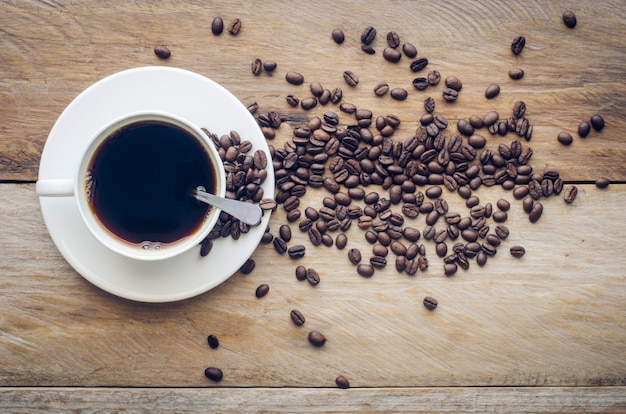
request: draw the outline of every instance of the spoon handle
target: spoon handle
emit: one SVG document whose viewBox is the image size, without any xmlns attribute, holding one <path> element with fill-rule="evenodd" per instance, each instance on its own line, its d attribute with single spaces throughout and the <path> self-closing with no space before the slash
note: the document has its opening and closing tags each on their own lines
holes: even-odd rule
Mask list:
<svg viewBox="0 0 626 414">
<path fill-rule="evenodd" d="M 251 225 L 256 225 L 260 223 L 262 215 L 262 210 L 258 205 L 236 200 L 219 197 L 200 189 L 195 189 L 191 192 L 195 199 L 216 207 L 245 223 Z"/>
</svg>

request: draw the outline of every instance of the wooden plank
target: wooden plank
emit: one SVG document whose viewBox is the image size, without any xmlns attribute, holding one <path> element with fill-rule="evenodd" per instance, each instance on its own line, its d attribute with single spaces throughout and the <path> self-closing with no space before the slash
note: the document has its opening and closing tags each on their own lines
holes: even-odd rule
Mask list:
<svg viewBox="0 0 626 414">
<path fill-rule="evenodd" d="M 403 138 L 412 134 L 423 111 L 422 100 L 431 95 L 437 99 L 437 112 L 454 121 L 495 109 L 508 116 L 514 102 L 520 98 L 528 104 L 528 117 L 535 126 L 532 142 L 538 167 L 561 169 L 566 180 L 583 181 L 605 176 L 617 181 L 626 181 L 625 150 L 620 137 L 626 125 L 622 112 L 626 104 L 625 10 L 620 1 L 544 2 L 489 1 L 418 3 L 407 0 L 363 6 L 356 2 L 309 1 L 296 7 L 287 7 L 280 1 L 268 0 L 247 8 L 236 2 L 185 3 L 175 2 L 121 2 L 113 7 L 93 0 L 71 4 L 49 2 L 0 3 L 0 41 L 2 45 L 0 75 L 0 180 L 36 180 L 41 151 L 51 126 L 71 100 L 92 83 L 119 70 L 142 65 L 170 65 L 192 70 L 217 80 L 243 101 L 257 100 L 262 111 L 275 110 L 288 117 L 298 119 L 336 108 L 330 104 L 307 113 L 287 107 L 284 96 L 291 93 L 306 98 L 310 81 L 320 81 L 326 88 L 343 87 L 344 100 L 372 110 L 376 115 L 397 114 L 403 122 L 397 136 Z M 410 86 L 415 75 L 408 70 L 408 58 L 395 65 L 381 58 L 387 32 L 393 30 L 417 46 L 420 55 L 430 59 L 429 69 L 438 69 L 444 77 L 456 74 L 464 83 L 460 99 L 452 106 L 441 100 L 443 84 L 419 93 Z M 556 136 L 561 130 L 575 132 L 578 123 L 596 113 L 603 114 L 608 127 L 566 148 L 556 142 Z M 410 97 L 402 103 L 374 96 L 372 90 L 379 81 L 410 90 Z M 244 24 L 238 36 L 210 34 L 210 21 L 219 14 L 227 23 L 237 16 Z M 274 76 L 253 77 L 250 72 L 250 62 L 256 57 L 279 62 Z M 374 25 L 380 34 L 373 45 L 378 53 L 370 56 L 360 51 L 360 32 L 368 25 Z M 528 39 L 525 51 L 517 57 L 510 54 L 510 41 L 520 33 Z M 571 31 L 561 23 L 561 13 L 572 6 L 578 17 L 578 25 Z M 297 88 L 286 83 L 283 75 L 292 69 L 304 73 L 306 82 Z M 167 61 L 158 60 L 152 51 L 155 44 L 168 44 L 174 55 Z M 354 70 L 362 80 L 357 88 L 348 88 L 342 78 L 343 70 Z M 488 101 L 482 94 L 491 81 L 502 85 L 501 95 Z M 335 26 L 346 32 L 346 42 L 338 47 L 329 37 Z M 508 79 L 509 68 L 522 66 L 527 74 L 520 82 Z M 291 130 L 286 124 L 278 133 L 277 146 L 290 136 Z"/>
<path fill-rule="evenodd" d="M 626 259 L 620 249 L 625 236 L 626 209 L 626 187 L 615 184 L 604 190 L 581 184 L 577 200 L 569 206 L 556 196 L 545 200 L 545 213 L 539 222 L 532 225 L 510 194 L 494 188 L 478 191 L 483 203 L 503 197 L 513 201 L 507 224 L 512 233 L 499 249 L 499 253 L 482 268 L 474 265 L 450 278 L 443 277 L 441 259 L 435 256 L 433 243 L 425 241 L 430 268 L 412 277 L 396 272 L 392 264 L 368 279 L 358 276 L 342 250 L 314 246 L 295 228 L 292 244 L 305 244 L 308 254 L 298 262 L 277 254 L 270 245 L 260 245 L 253 256 L 258 266 L 248 275 L 236 274 L 221 286 L 196 298 L 172 304 L 141 304 L 118 299 L 88 284 L 66 264 L 46 234 L 33 185 L 0 184 L 0 220 L 4 225 L 0 237 L 0 312 L 2 316 L 0 386 L 225 386 L 274 386 L 331 387 L 337 374 L 345 375 L 355 387 L 462 386 L 581 386 L 626 384 L 626 278 Z M 322 282 L 314 287 L 296 280 L 293 270 L 297 264 L 317 269 Z M 367 260 L 370 247 L 363 238 L 363 232 L 355 226 L 348 231 L 349 247 L 359 247 Z M 323 348 L 314 348 L 306 340 L 309 330 L 319 330 L 329 339 Z M 207 365 L 222 368 L 225 379 L 214 385 L 202 375 Z M 288 315 L 293 307 L 302 311 L 308 320 L 303 327 L 295 327 Z M 322 192 L 310 190 L 302 201 L 308 205 L 321 206 Z M 521 260 L 511 257 L 507 250 L 514 244 L 523 244 L 528 252 Z M 440 307 L 429 313 L 421 303 L 426 294 L 438 298 Z M 253 293 L 260 283 L 270 284 L 270 293 L 259 301 Z M 215 351 L 206 345 L 206 335 L 217 334 L 221 344 Z M 280 208 L 269 223 L 273 230 L 286 221 Z M 460 199 L 450 198 L 450 209 L 468 214 Z M 412 223 L 421 230 L 424 226 L 422 214 Z"/>
<path fill-rule="evenodd" d="M 332 413 L 337 412 L 369 413 L 382 412 L 439 413 L 599 413 L 611 414 L 623 413 L 626 409 L 626 389 L 622 387 L 496 388 L 432 388 L 352 389 L 268 388 L 184 389 L 168 388 L 130 389 L 108 388 L 87 389 L 83 388 L 44 388 L 38 389 L 6 388 L 0 389 L 0 410 L 13 412 L 27 410 L 31 413 L 78 410 L 82 413 L 99 412 L 143 412 L 150 411 L 186 413 L 216 411 L 223 413 L 272 412 Z"/>
</svg>

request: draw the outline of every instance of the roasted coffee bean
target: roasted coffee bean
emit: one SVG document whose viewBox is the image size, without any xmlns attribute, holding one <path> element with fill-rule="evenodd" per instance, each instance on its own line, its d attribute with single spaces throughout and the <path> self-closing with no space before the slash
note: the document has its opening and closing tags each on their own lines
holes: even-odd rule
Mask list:
<svg viewBox="0 0 626 414">
<path fill-rule="evenodd" d="M 362 33 L 360 38 L 362 43 L 368 45 L 373 42 L 376 37 L 377 33 L 376 29 L 371 26 L 367 26 Z"/>
<path fill-rule="evenodd" d="M 431 97 L 427 97 L 424 101 L 424 109 L 427 111 L 425 112 L 432 113 L 435 109 L 435 100 Z"/>
<path fill-rule="evenodd" d="M 440 197 L 442 193 L 442 191 L 441 187 L 437 186 L 432 186 L 428 188 L 427 188 L 425 192 L 425 194 L 428 198 L 432 199 L 436 199 Z"/>
<path fill-rule="evenodd" d="M 604 127 L 605 126 L 605 122 L 602 116 L 596 114 L 591 117 L 590 122 L 593 129 L 597 131 L 601 131 Z"/>
<path fill-rule="evenodd" d="M 209 346 L 213 349 L 215 349 L 219 347 L 219 341 L 217 337 L 215 335 L 211 334 L 212 335 L 208 335 L 207 340 Z"/>
<path fill-rule="evenodd" d="M 250 258 L 246 260 L 246 262 L 240 267 L 239 271 L 243 274 L 246 275 L 252 272 L 254 269 L 256 265 L 255 261 Z"/>
<path fill-rule="evenodd" d="M 312 94 L 314 96 L 319 98 L 322 94 L 324 90 L 323 86 L 318 82 L 311 82 L 310 86 L 309 87 Z"/>
<path fill-rule="evenodd" d="M 347 378 L 342 375 L 340 375 L 336 377 L 335 382 L 338 387 L 342 389 L 346 389 L 350 388 L 350 384 Z"/>
<path fill-rule="evenodd" d="M 608 187 L 610 183 L 610 181 L 609 179 L 605 177 L 603 177 L 596 179 L 595 182 L 596 187 L 602 189 Z"/>
<path fill-rule="evenodd" d="M 295 85 L 301 85 L 304 81 L 304 77 L 301 73 L 290 71 L 286 73 L 286 77 L 285 77 L 288 83 Z"/>
<path fill-rule="evenodd" d="M 518 200 L 522 199 L 527 196 L 529 191 L 527 186 L 518 186 L 520 187 L 516 187 L 513 191 L 513 195 L 516 200 Z"/>
<path fill-rule="evenodd" d="M 438 302 L 435 298 L 430 296 L 426 296 L 423 300 L 423 303 L 424 305 L 427 309 L 432 311 L 433 310 L 437 307 L 438 303 Z"/>
<path fill-rule="evenodd" d="M 563 132 L 565 131 L 558 133 L 557 140 L 563 145 L 569 145 L 573 142 L 573 138 L 572 135 L 567 132 Z"/>
<path fill-rule="evenodd" d="M 397 32 L 393 31 L 389 31 L 391 32 L 388 32 L 386 37 L 388 46 L 391 48 L 397 48 L 400 44 L 400 38 Z"/>
<path fill-rule="evenodd" d="M 306 98 L 305 98 L 300 102 L 301 108 L 305 110 L 309 110 L 317 106 L 318 100 L 314 97 L 308 97 Z"/>
<path fill-rule="evenodd" d="M 580 137 L 583 138 L 587 137 L 589 134 L 591 129 L 591 125 L 587 122 L 584 121 L 579 124 L 577 132 Z"/>
<path fill-rule="evenodd" d="M 344 71 L 343 75 L 344 79 L 348 85 L 353 87 L 359 84 L 359 80 L 358 76 L 353 72 L 348 70 Z"/>
<path fill-rule="evenodd" d="M 374 92 L 376 96 L 384 96 L 389 90 L 389 85 L 386 83 L 381 83 L 377 85 L 376 85 L 374 89 Z"/>
<path fill-rule="evenodd" d="M 543 193 L 540 182 L 536 180 L 531 180 L 528 185 L 528 187 L 529 193 L 532 198 L 536 200 L 542 197 Z"/>
<path fill-rule="evenodd" d="M 263 69 L 267 72 L 271 74 L 277 67 L 277 63 L 274 61 L 267 61 L 263 62 Z"/>
<path fill-rule="evenodd" d="M 320 231 L 316 228 L 314 227 L 307 231 L 309 239 L 314 246 L 319 246 L 322 242 L 322 235 Z"/>
<path fill-rule="evenodd" d="M 159 45 L 155 46 L 154 51 L 155 55 L 161 59 L 167 59 L 170 57 L 171 53 L 170 49 L 167 47 L 163 45 Z"/>
<path fill-rule="evenodd" d="M 269 285 L 266 284 L 262 284 L 258 286 L 255 292 L 255 295 L 257 298 L 261 298 L 265 296 L 269 291 Z"/>
<path fill-rule="evenodd" d="M 406 99 L 408 95 L 408 93 L 405 89 L 401 88 L 393 88 L 390 93 L 390 95 L 393 99 L 401 101 Z"/>
<path fill-rule="evenodd" d="M 297 280 L 302 281 L 303 281 L 306 279 L 307 271 L 306 267 L 302 266 L 297 266 L 295 270 L 295 275 Z"/>
<path fill-rule="evenodd" d="M 289 247 L 287 252 L 290 258 L 296 259 L 301 258 L 305 256 L 305 250 L 306 252 L 305 246 L 301 245 L 294 245 L 296 246 Z"/>
<path fill-rule="evenodd" d="M 340 29 L 336 28 L 338 29 L 334 29 L 331 34 L 332 39 L 338 44 L 342 44 L 344 42 L 345 38 L 344 32 Z"/>
<path fill-rule="evenodd" d="M 541 185 L 542 191 L 543 196 L 546 197 L 550 196 L 553 192 L 554 190 L 554 186 L 553 181 L 550 180 L 546 178 L 542 181 Z"/>
<path fill-rule="evenodd" d="M 489 126 L 494 124 L 498 121 L 499 117 L 499 113 L 495 111 L 489 111 L 483 118 L 483 125 L 485 126 Z"/>
<path fill-rule="evenodd" d="M 279 254 L 283 254 L 287 252 L 287 245 L 285 241 L 278 237 L 274 237 L 273 244 L 275 249 Z"/>
<path fill-rule="evenodd" d="M 426 89 L 429 85 L 426 77 L 418 77 L 413 80 L 412 84 L 415 89 L 421 91 Z"/>
<path fill-rule="evenodd" d="M 453 263 L 445 263 L 444 266 L 444 273 L 446 276 L 450 276 L 454 275 L 457 271 L 458 267 L 457 268 L 457 264 Z"/>
<path fill-rule="evenodd" d="M 477 134 L 473 134 L 468 138 L 468 142 L 470 146 L 477 149 L 484 148 L 487 142 L 485 137 L 481 135 Z"/>
<path fill-rule="evenodd" d="M 474 132 L 474 128 L 468 121 L 464 119 L 460 119 L 457 123 L 457 129 L 462 135 L 469 136 L 473 134 Z"/>
<path fill-rule="evenodd" d="M 279 235 L 285 242 L 289 242 L 291 240 L 292 234 L 290 226 L 286 224 L 284 224 L 280 226 L 279 231 Z"/>
<path fill-rule="evenodd" d="M 355 248 L 353 248 L 348 251 L 348 258 L 351 263 L 355 265 L 359 264 L 362 258 L 361 254 L 359 250 Z"/>
<path fill-rule="evenodd" d="M 576 198 L 578 191 L 576 186 L 574 185 L 570 185 L 566 187 L 563 195 L 563 199 L 564 199 L 566 203 L 570 203 L 574 201 Z"/>
<path fill-rule="evenodd" d="M 402 46 L 402 49 L 405 55 L 409 58 L 413 58 L 418 55 L 417 54 L 418 52 L 416 47 L 412 44 L 408 42 L 404 42 Z"/>
<path fill-rule="evenodd" d="M 320 283 L 320 277 L 318 273 L 315 269 L 311 268 L 307 268 L 306 271 L 306 280 L 312 285 L 316 285 Z"/>
<path fill-rule="evenodd" d="M 412 72 L 417 72 L 423 70 L 428 64 L 428 59 L 424 57 L 421 57 L 411 62 L 409 67 Z"/>
<path fill-rule="evenodd" d="M 204 257 L 208 255 L 212 249 L 213 245 L 213 241 L 208 237 L 207 237 L 201 242 L 200 257 Z"/>
<path fill-rule="evenodd" d="M 388 61 L 394 63 L 398 62 L 401 58 L 401 52 L 395 48 L 390 47 L 386 47 L 383 51 L 383 58 Z"/>
<path fill-rule="evenodd" d="M 374 54 L 376 53 L 374 48 L 370 45 L 362 45 L 361 47 L 362 51 L 366 53 L 367 54 Z"/>
<path fill-rule="evenodd" d="M 534 204 L 534 199 L 532 196 L 528 196 L 524 198 L 522 202 L 523 209 L 526 213 L 530 213 L 535 203 Z"/>
<path fill-rule="evenodd" d="M 308 339 L 311 344 L 316 347 L 320 347 L 324 345 L 326 341 L 326 339 L 324 335 L 317 331 L 311 331 L 308 336 Z"/>
<path fill-rule="evenodd" d="M 377 269 L 381 269 L 385 267 L 387 263 L 386 257 L 375 255 L 371 257 L 370 258 L 370 265 L 375 268 Z"/>
<path fill-rule="evenodd" d="M 262 59 L 256 58 L 258 59 L 254 59 L 251 65 L 251 71 L 253 75 L 257 76 L 261 74 L 263 69 L 263 64 L 261 60 Z"/>
<path fill-rule="evenodd" d="M 297 309 L 293 309 L 290 313 L 291 320 L 293 321 L 296 326 L 302 326 L 305 322 L 305 318 L 303 314 L 298 310 Z"/>
<path fill-rule="evenodd" d="M 568 10 L 567 10 L 563 12 L 562 16 L 562 20 L 566 27 L 570 28 L 574 28 L 576 26 L 577 20 L 575 15 L 572 11 Z"/>
<path fill-rule="evenodd" d="M 441 75 L 439 71 L 437 70 L 430 70 L 427 76 L 428 82 L 430 86 L 434 86 L 438 85 L 441 79 Z"/>
<path fill-rule="evenodd" d="M 538 221 L 540 218 L 542 214 L 543 210 L 543 205 L 538 202 L 533 205 L 533 206 L 530 212 L 529 213 L 529 218 L 530 222 L 534 223 Z"/>
<path fill-rule="evenodd" d="M 218 368 L 213 367 L 209 367 L 204 370 L 204 375 L 209 379 L 213 381 L 218 382 L 222 380 L 223 376 L 223 371 Z"/>
<path fill-rule="evenodd" d="M 337 248 L 337 249 L 342 250 L 346 247 L 348 239 L 345 233 L 341 233 L 336 237 L 335 244 Z"/>
<path fill-rule="evenodd" d="M 454 76 L 448 76 L 445 80 L 445 84 L 447 88 L 450 88 L 454 90 L 459 91 L 462 89 L 462 83 L 458 77 Z"/>
<path fill-rule="evenodd" d="M 507 227 L 501 224 L 498 224 L 495 229 L 495 232 L 498 237 L 503 240 L 507 238 L 509 235 L 509 231 Z"/>
<path fill-rule="evenodd" d="M 438 257 L 445 257 L 447 253 L 448 249 L 447 244 L 443 242 L 438 242 L 440 243 L 436 243 L 435 250 Z"/>
<path fill-rule="evenodd" d="M 493 214 L 493 220 L 498 223 L 500 223 L 505 222 L 508 218 L 508 216 L 506 212 L 504 211 L 498 211 Z"/>
<path fill-rule="evenodd" d="M 510 248 L 510 254 L 515 257 L 518 258 L 519 258 L 525 255 L 525 249 L 524 247 L 519 245 L 515 245 Z"/>
<path fill-rule="evenodd" d="M 525 37 L 521 36 L 516 36 L 513 40 L 511 46 L 511 50 L 514 55 L 519 55 L 522 51 L 525 45 L 526 40 Z"/>
<path fill-rule="evenodd" d="M 500 92 L 500 88 L 499 85 L 495 84 L 491 84 L 486 88 L 485 92 L 485 96 L 487 99 L 491 99 L 496 97 Z"/>
<path fill-rule="evenodd" d="M 411 242 L 414 242 L 418 241 L 421 235 L 419 230 L 415 228 L 411 227 L 405 227 L 403 230 L 403 235 L 405 239 Z"/>
<path fill-rule="evenodd" d="M 357 273 L 363 277 L 369 277 L 373 276 L 375 270 L 373 266 L 370 264 L 359 264 L 357 267 Z"/>
<path fill-rule="evenodd" d="M 520 68 L 513 68 L 509 70 L 509 77 L 514 80 L 518 80 L 523 78 L 524 74 L 524 70 Z"/>
<path fill-rule="evenodd" d="M 247 110 L 252 114 L 256 113 L 256 112 L 258 109 L 258 103 L 255 101 L 253 101 L 246 104 L 246 106 Z"/>
<path fill-rule="evenodd" d="M 513 108 L 513 115 L 517 118 L 523 118 L 526 112 L 526 106 L 525 102 L 521 101 L 516 101 Z"/>
<path fill-rule="evenodd" d="M 213 34 L 215 35 L 219 35 L 223 32 L 224 24 L 223 20 L 221 17 L 217 16 L 212 20 L 211 29 Z"/>
<path fill-rule="evenodd" d="M 458 93 L 456 90 L 449 88 L 445 88 L 442 92 L 442 96 L 445 101 L 448 102 L 455 102 L 458 98 Z"/>
</svg>

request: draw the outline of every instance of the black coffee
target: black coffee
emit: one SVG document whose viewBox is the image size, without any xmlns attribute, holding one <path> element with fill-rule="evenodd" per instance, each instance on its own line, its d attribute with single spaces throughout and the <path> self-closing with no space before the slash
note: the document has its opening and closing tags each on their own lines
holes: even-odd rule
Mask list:
<svg viewBox="0 0 626 414">
<path fill-rule="evenodd" d="M 132 244 L 141 244 L 146 241 L 162 244 L 172 243 L 192 234 L 202 225 L 210 209 L 208 205 L 198 202 L 190 196 L 190 191 L 200 185 L 204 186 L 208 192 L 216 193 L 217 180 L 211 168 L 212 164 L 206 149 L 189 133 L 174 125 L 158 121 L 141 121 L 119 129 L 110 135 L 97 149 L 89 167 L 92 181 L 90 207 L 101 222 L 111 233 Z"/>
</svg>

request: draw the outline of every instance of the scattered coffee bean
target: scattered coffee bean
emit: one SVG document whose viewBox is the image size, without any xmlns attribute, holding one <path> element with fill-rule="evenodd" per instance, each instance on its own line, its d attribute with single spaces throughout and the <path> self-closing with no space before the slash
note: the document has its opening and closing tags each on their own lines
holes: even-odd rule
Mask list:
<svg viewBox="0 0 626 414">
<path fill-rule="evenodd" d="M 167 59 L 170 57 L 171 53 L 170 49 L 163 45 L 158 45 L 154 48 L 154 52 L 156 56 L 162 59 Z"/>
<path fill-rule="evenodd" d="M 393 88 L 390 93 L 391 97 L 396 100 L 401 101 L 406 99 L 408 95 L 408 93 L 405 89 L 401 88 Z"/>
<path fill-rule="evenodd" d="M 301 85 L 304 81 L 304 77 L 301 73 L 290 71 L 286 73 L 286 79 L 290 84 L 297 85 Z"/>
<path fill-rule="evenodd" d="M 311 344 L 316 347 L 320 347 L 324 345 L 326 341 L 326 339 L 324 335 L 317 331 L 311 331 L 308 336 L 308 339 Z"/>
<path fill-rule="evenodd" d="M 274 237 L 273 244 L 275 249 L 279 254 L 283 254 L 287 252 L 287 245 L 285 241 L 278 237 Z"/>
<path fill-rule="evenodd" d="M 261 74 L 263 69 L 263 64 L 261 60 L 262 59 L 256 58 L 258 59 L 254 59 L 251 65 L 251 71 L 253 74 L 253 75 L 257 76 Z"/>
<path fill-rule="evenodd" d="M 376 96 L 384 96 L 389 90 L 389 85 L 386 83 L 381 83 L 377 85 L 376 85 L 374 89 L 374 92 Z"/>
<path fill-rule="evenodd" d="M 308 268 L 307 270 L 306 268 L 306 279 L 310 284 L 315 286 L 315 285 L 319 284 L 321 280 L 319 275 L 317 271 L 316 270 L 312 268 Z"/>
<path fill-rule="evenodd" d="M 423 57 L 421 57 L 411 62 L 409 67 L 412 72 L 417 72 L 423 70 L 428 64 L 429 63 L 427 58 Z"/>
<path fill-rule="evenodd" d="M 348 239 L 345 233 L 341 233 L 336 237 L 335 244 L 337 248 L 337 249 L 342 250 L 346 247 Z"/>
<path fill-rule="evenodd" d="M 442 92 L 442 96 L 445 101 L 448 102 L 455 102 L 458 98 L 458 91 L 455 90 L 450 88 L 445 88 Z"/>
<path fill-rule="evenodd" d="M 338 387 L 342 389 L 346 389 L 350 388 L 350 384 L 348 380 L 345 376 L 341 375 L 340 375 L 336 377 L 335 382 Z"/>
<path fill-rule="evenodd" d="M 509 70 L 509 77 L 514 80 L 518 80 L 523 78 L 524 74 L 524 70 L 520 68 L 513 68 Z"/>
<path fill-rule="evenodd" d="M 537 222 L 540 218 L 543 212 L 543 206 L 540 202 L 536 202 L 529 213 L 529 218 L 530 222 L 534 223 Z"/>
<path fill-rule="evenodd" d="M 500 92 L 500 88 L 499 85 L 495 84 L 490 84 L 485 91 L 485 96 L 487 99 L 491 99 L 496 97 Z"/>
<path fill-rule="evenodd" d="M 605 177 L 602 177 L 595 180 L 595 184 L 597 188 L 603 189 L 609 186 L 610 182 L 610 180 L 609 179 Z"/>
<path fill-rule="evenodd" d="M 510 254 L 515 257 L 518 258 L 519 258 L 525 255 L 525 249 L 524 247 L 519 245 L 515 245 L 510 248 Z"/>
<path fill-rule="evenodd" d="M 287 252 L 289 256 L 293 259 L 298 259 L 304 257 L 306 253 L 306 249 L 304 245 L 296 245 L 288 248 Z"/>
<path fill-rule="evenodd" d="M 200 253 L 201 257 L 204 257 L 208 255 L 212 249 L 213 245 L 213 241 L 209 238 L 207 237 L 202 241 L 201 246 Z"/>
<path fill-rule="evenodd" d="M 344 79 L 349 86 L 355 87 L 359 83 L 359 79 L 357 75 L 353 72 L 348 70 L 344 71 L 343 75 Z"/>
<path fill-rule="evenodd" d="M 574 28 L 576 26 L 577 20 L 575 15 L 572 11 L 568 10 L 567 10 L 563 12 L 562 16 L 562 20 L 566 27 L 570 28 Z"/>
<path fill-rule="evenodd" d="M 217 337 L 215 335 L 211 334 L 212 335 L 208 335 L 207 340 L 209 346 L 213 349 L 215 349 L 219 347 L 219 341 Z"/>
<path fill-rule="evenodd" d="M 457 271 L 457 264 L 453 263 L 445 263 L 444 266 L 444 273 L 446 276 L 450 276 L 454 275 Z"/>
<path fill-rule="evenodd" d="M 236 35 L 240 32 L 242 25 L 242 23 L 240 19 L 236 18 L 232 20 L 228 23 L 227 30 L 231 35 Z"/>
<path fill-rule="evenodd" d="M 305 318 L 303 314 L 298 310 L 294 309 L 290 311 L 290 316 L 295 325 L 300 326 L 302 326 L 305 322 Z"/>
<path fill-rule="evenodd" d="M 209 367 L 204 370 L 204 375 L 209 379 L 213 381 L 218 382 L 222 380 L 223 376 L 223 371 L 218 368 L 213 367 Z"/>
<path fill-rule="evenodd" d="M 405 55 L 409 58 L 413 58 L 418 55 L 417 54 L 418 52 L 416 47 L 412 44 L 408 42 L 404 42 L 406 43 L 403 43 L 402 49 Z"/>
<path fill-rule="evenodd" d="M 423 300 L 423 303 L 425 307 L 429 310 L 433 310 L 437 307 L 438 303 L 437 299 L 434 299 L 436 298 L 430 296 L 426 296 Z"/>
<path fill-rule="evenodd" d="M 256 265 L 255 261 L 250 258 L 246 260 L 246 261 L 241 267 L 239 270 L 242 274 L 246 275 L 251 273 L 254 269 Z"/>
<path fill-rule="evenodd" d="M 566 145 L 566 146 L 570 145 L 573 141 L 573 139 L 572 135 L 567 132 L 563 132 L 565 131 L 558 133 L 557 139 L 562 145 Z"/>
<path fill-rule="evenodd" d="M 357 267 L 357 273 L 362 276 L 365 277 L 369 277 L 373 276 L 374 272 L 374 267 L 370 264 L 359 264 Z"/>
<path fill-rule="evenodd" d="M 307 271 L 306 267 L 302 266 L 297 266 L 295 270 L 295 275 L 297 280 L 302 281 L 303 281 L 306 279 L 307 275 Z"/>
<path fill-rule="evenodd" d="M 388 61 L 394 63 L 400 61 L 401 57 L 401 52 L 395 48 L 390 47 L 386 47 L 383 51 L 383 58 Z"/>
<path fill-rule="evenodd" d="M 263 63 L 263 68 L 266 72 L 270 73 L 274 71 L 277 67 L 277 63 L 274 61 L 266 61 L 264 62 Z"/>
<path fill-rule="evenodd" d="M 438 85 L 441 79 L 441 75 L 439 71 L 437 70 L 430 70 L 427 76 L 429 86 L 434 86 Z"/>
<path fill-rule="evenodd" d="M 510 202 L 504 199 L 499 199 L 496 203 L 496 205 L 499 209 L 503 211 L 508 211 L 510 208 Z"/>
<path fill-rule="evenodd" d="M 596 114 L 591 117 L 590 122 L 593 129 L 597 131 L 601 131 L 604 128 L 605 124 L 604 120 L 601 115 Z"/>
<path fill-rule="evenodd" d="M 371 26 L 367 26 L 364 30 L 361 35 L 361 42 L 367 45 L 368 45 L 373 42 L 376 36 L 377 32 L 375 28 Z"/>
<path fill-rule="evenodd" d="M 587 137 L 589 134 L 591 129 L 591 125 L 587 122 L 584 121 L 579 124 L 577 132 L 580 137 L 583 138 Z"/>
<path fill-rule="evenodd" d="M 255 294 L 257 298 L 261 298 L 265 296 L 269 291 L 269 285 L 265 284 L 262 284 L 257 287 Z"/>
<path fill-rule="evenodd" d="M 219 35 L 223 32 L 224 24 L 223 20 L 221 17 L 217 16 L 212 20 L 211 29 L 213 34 L 215 35 Z"/>
<path fill-rule="evenodd" d="M 362 51 L 367 54 L 374 54 L 376 53 L 372 46 L 370 45 L 365 45 L 365 44 L 361 46 Z"/>
<path fill-rule="evenodd" d="M 576 198 L 578 191 L 577 187 L 574 185 L 570 185 L 565 188 L 563 195 L 563 198 L 566 203 L 570 203 L 574 201 Z"/>
<path fill-rule="evenodd" d="M 338 28 L 333 30 L 331 35 L 333 40 L 338 44 L 342 44 L 344 42 L 345 38 L 344 32 L 340 29 L 339 30 Z"/>
<path fill-rule="evenodd" d="M 355 248 L 353 248 L 348 251 L 348 257 L 351 263 L 355 265 L 359 264 L 362 258 L 361 254 L 359 250 Z"/>
<path fill-rule="evenodd" d="M 511 44 L 511 50 L 514 55 L 519 55 L 522 51 L 525 45 L 526 40 L 525 37 L 521 36 L 516 36 L 513 40 Z"/>
<path fill-rule="evenodd" d="M 454 90 L 459 91 L 462 89 L 462 82 L 455 76 L 448 76 L 445 80 L 445 84 L 447 88 L 450 88 Z"/>
</svg>

